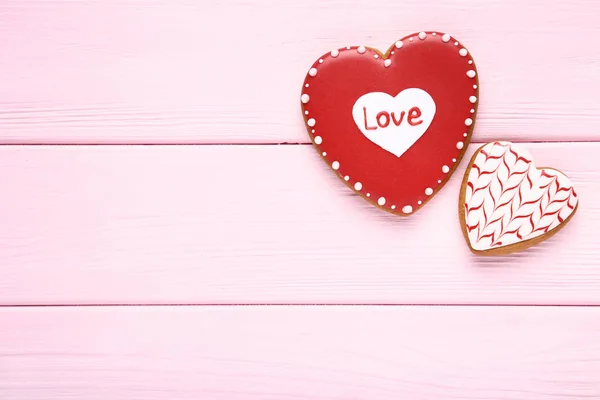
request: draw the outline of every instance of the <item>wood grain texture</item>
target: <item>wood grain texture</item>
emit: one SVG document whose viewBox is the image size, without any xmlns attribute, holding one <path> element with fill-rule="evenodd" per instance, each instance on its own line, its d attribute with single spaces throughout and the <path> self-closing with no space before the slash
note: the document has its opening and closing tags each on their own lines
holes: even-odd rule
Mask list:
<svg viewBox="0 0 600 400">
<path fill-rule="evenodd" d="M 527 144 L 539 166 L 551 166 L 567 173 L 581 198 L 577 215 L 564 229 L 546 242 L 521 254 L 489 259 L 472 255 L 462 237 L 457 210 L 459 188 L 467 161 L 463 162 L 446 187 L 423 209 L 410 218 L 396 217 L 368 204 L 343 185 L 310 146 L 0 146 L 0 219 L 3 227 L 0 233 L 0 304 L 28 304 L 317 303 L 474 304 L 600 304 L 600 256 L 597 231 L 600 221 L 599 144 Z M 464 160 L 469 160 L 476 146 L 471 146 Z"/>
<path fill-rule="evenodd" d="M 504 139 L 516 141 L 599 140 L 600 113 L 598 63 L 600 59 L 600 3 L 593 0 L 487 0 L 424 1 L 371 0 L 366 7 L 363 0 L 227 0 L 219 1 L 149 0 L 61 1 L 7 0 L 0 3 L 0 143 L 266 143 L 307 142 L 299 106 L 300 88 L 306 72 L 315 59 L 332 49 L 349 45 L 364 45 L 385 50 L 399 37 L 426 29 L 450 32 L 462 41 L 476 58 L 482 87 L 475 142 Z"/>
<path fill-rule="evenodd" d="M 0 308 L 0 397 L 4 399 L 35 400 L 177 399 L 270 400 L 318 400 L 341 399 L 381 400 L 413 399 L 426 400 L 552 400 L 561 399 L 586 400 L 600 398 L 600 308 L 496 307 L 170 307 L 164 308 L 144 307 L 74 308 Z"/>
</svg>

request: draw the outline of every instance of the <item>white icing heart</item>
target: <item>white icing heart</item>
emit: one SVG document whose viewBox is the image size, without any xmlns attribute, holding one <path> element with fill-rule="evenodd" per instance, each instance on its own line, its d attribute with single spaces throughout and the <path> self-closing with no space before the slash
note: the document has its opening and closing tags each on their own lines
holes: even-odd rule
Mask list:
<svg viewBox="0 0 600 400">
<path fill-rule="evenodd" d="M 373 92 L 363 95 L 355 102 L 352 112 L 354 121 L 362 133 L 371 141 L 387 151 L 399 157 L 409 149 L 428 129 L 434 117 L 436 110 L 436 105 L 433 99 L 426 91 L 416 88 L 403 89 L 395 98 L 383 92 Z"/>
<path fill-rule="evenodd" d="M 478 151 L 469 173 L 467 183 L 464 189 L 465 201 L 463 208 L 467 233 L 471 247 L 478 252 L 512 245 L 541 236 L 558 227 L 575 211 L 578 201 L 578 197 L 569 179 L 561 172 L 550 169 L 536 169 L 530 154 L 523 148 L 509 142 L 494 142 L 486 145 Z"/>
</svg>

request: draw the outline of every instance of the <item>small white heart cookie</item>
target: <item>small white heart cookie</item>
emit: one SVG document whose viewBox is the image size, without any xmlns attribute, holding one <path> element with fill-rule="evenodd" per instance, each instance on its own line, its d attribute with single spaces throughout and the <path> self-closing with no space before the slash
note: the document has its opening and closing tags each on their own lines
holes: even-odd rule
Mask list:
<svg viewBox="0 0 600 400">
<path fill-rule="evenodd" d="M 506 254 L 533 246 L 554 234 L 567 223 L 576 211 L 578 204 L 578 197 L 568 177 L 561 172 L 550 168 L 536 168 L 530 153 L 522 147 L 508 142 L 492 142 L 483 146 L 474 154 L 466 171 L 460 196 L 459 213 L 464 235 L 470 248 L 474 253 L 491 255 Z"/>
</svg>

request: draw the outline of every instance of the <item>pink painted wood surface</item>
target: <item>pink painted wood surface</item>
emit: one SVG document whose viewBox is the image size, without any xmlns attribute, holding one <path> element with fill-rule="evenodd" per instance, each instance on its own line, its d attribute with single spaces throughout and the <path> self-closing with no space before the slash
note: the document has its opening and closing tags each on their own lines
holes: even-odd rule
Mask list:
<svg viewBox="0 0 600 400">
<path fill-rule="evenodd" d="M 600 221 L 599 143 L 528 144 L 539 164 L 559 168 L 571 176 L 581 197 L 580 209 L 570 225 L 544 245 L 508 257 L 482 258 L 470 254 L 460 234 L 456 206 L 464 165 L 439 195 L 412 219 L 402 219 L 376 210 L 346 189 L 308 146 L 0 146 L 0 306 L 0 339 L 0 400 L 327 399 L 498 400 L 600 399 L 600 307 L 484 307 L 465 304 L 544 305 L 600 305 L 600 256 L 597 231 Z M 476 58 L 483 90 L 474 141 L 599 141 L 600 3 L 589 0 L 396 1 L 392 0 L 255 0 L 191 1 L 185 0 L 105 1 L 7 0 L 0 2 L 0 144 L 223 143 L 307 143 L 299 106 L 300 86 L 309 65 L 320 55 L 337 47 L 360 44 L 385 50 L 397 37 L 425 29 L 448 31 L 465 43 Z M 10 305 L 177 304 L 455 304 L 461 307 L 268 306 L 118 307 L 14 307 Z"/>
<path fill-rule="evenodd" d="M 592 0 L 489 0 L 423 1 L 371 0 L 316 0 L 190 1 L 176 0 L 130 1 L 56 1 L 6 0 L 0 3 L 0 143 L 272 143 L 307 142 L 299 106 L 300 86 L 307 70 L 317 57 L 335 48 L 350 45 L 366 45 L 384 50 L 402 36 L 428 28 L 450 32 L 466 44 L 477 60 L 482 90 L 474 141 L 506 139 L 518 141 L 599 140 L 600 113 L 598 64 L 600 60 L 600 3 Z"/>
<path fill-rule="evenodd" d="M 469 252 L 459 227 L 457 203 L 465 161 L 442 192 L 413 217 L 405 219 L 380 211 L 355 195 L 339 181 L 310 146 L 0 146 L 0 219 L 4 228 L 0 231 L 0 303 L 7 304 L 338 303 L 465 304 L 600 304 L 600 257 L 597 230 L 600 225 L 599 143 L 528 144 L 538 165 L 559 168 L 572 178 L 581 199 L 578 213 L 566 228 L 545 243 L 523 253 L 497 258 L 476 257 Z M 465 160 L 469 159 L 476 146 L 471 146 Z"/>
<path fill-rule="evenodd" d="M 507 307 L 136 307 L 50 308 L 0 308 L 0 398 L 26 400 L 95 400 L 118 399 L 155 400 L 169 399 L 188 400 L 206 399 L 217 400 L 313 400 L 336 399 L 386 400 L 410 399 L 429 400 L 552 400 L 561 399 L 586 400 L 600 398 L 600 308 Z"/>
</svg>

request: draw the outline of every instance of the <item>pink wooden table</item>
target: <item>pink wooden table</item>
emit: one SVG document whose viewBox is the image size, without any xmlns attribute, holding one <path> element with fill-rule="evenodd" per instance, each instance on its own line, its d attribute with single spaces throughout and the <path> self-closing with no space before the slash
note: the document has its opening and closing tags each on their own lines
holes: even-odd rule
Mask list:
<svg viewBox="0 0 600 400">
<path fill-rule="evenodd" d="M 2 0 L 0 9 L 0 400 L 214 400 L 451 400 L 529 400 L 600 399 L 600 122 L 600 4 L 595 0 L 432 0 L 428 2 L 412 0 L 143 0 L 60 1 Z M 405 220 L 375 209 L 344 187 L 309 145 L 299 106 L 300 85 L 311 62 L 326 51 L 348 45 L 363 45 L 385 49 L 397 38 L 426 29 L 448 32 L 463 41 L 477 60 L 482 97 L 472 144 L 460 167 L 444 190 L 414 217 Z M 560 234 L 524 253 L 492 259 L 471 255 L 460 233 L 456 208 L 458 189 L 468 159 L 480 143 L 497 139 L 524 143 L 539 164 L 556 167 L 571 176 L 581 198 L 578 214 Z"/>
</svg>

